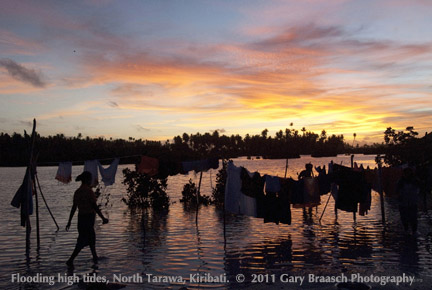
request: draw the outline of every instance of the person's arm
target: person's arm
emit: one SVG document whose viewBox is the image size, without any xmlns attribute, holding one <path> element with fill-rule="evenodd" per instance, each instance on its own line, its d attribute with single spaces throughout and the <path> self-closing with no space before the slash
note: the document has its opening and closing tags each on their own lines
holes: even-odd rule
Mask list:
<svg viewBox="0 0 432 290">
<path fill-rule="evenodd" d="M 71 221 L 74 215 L 77 208 L 77 207 L 76 203 L 73 203 L 73 205 L 71 209 L 69 218 L 68 222 L 66 226 L 66 231 L 68 231 L 70 227 L 71 223 Z"/>
<path fill-rule="evenodd" d="M 96 202 L 92 202 L 92 206 L 95 211 L 98 215 L 103 221 L 103 225 L 104 224 L 108 223 L 109 220 L 103 216 L 103 215 L 100 209 L 97 205 Z"/>
</svg>

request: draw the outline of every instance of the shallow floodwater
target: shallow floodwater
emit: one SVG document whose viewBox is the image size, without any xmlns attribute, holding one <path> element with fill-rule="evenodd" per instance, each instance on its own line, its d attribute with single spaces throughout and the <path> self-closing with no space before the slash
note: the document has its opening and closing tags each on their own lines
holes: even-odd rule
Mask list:
<svg viewBox="0 0 432 290">
<path fill-rule="evenodd" d="M 110 222 L 106 226 L 97 218 L 96 232 L 98 253 L 101 258 L 99 264 L 93 264 L 89 248 L 85 248 L 76 259 L 74 271 L 68 270 L 65 264 L 75 245 L 77 236 L 75 215 L 70 232 L 64 230 L 72 203 L 72 196 L 79 184 L 75 182 L 65 185 L 54 180 L 57 167 L 39 167 L 38 174 L 43 192 L 60 228 L 59 232 L 40 198 L 41 247 L 37 250 L 35 216 L 31 216 L 33 229 L 31 238 L 32 246 L 29 257 L 25 256 L 25 229 L 20 226 L 19 210 L 9 205 L 10 201 L 21 183 L 25 172 L 25 168 L 0 168 L 0 208 L 2 217 L 0 221 L 0 289 L 73 289 L 82 288 L 82 284 L 59 283 L 57 275 L 74 275 L 96 274 L 111 280 L 114 275 L 132 276 L 137 274 L 144 278 L 145 283 L 127 282 L 109 284 L 112 288 L 123 285 L 129 289 L 178 289 L 184 286 L 190 288 L 246 288 L 259 285 L 251 284 L 252 275 L 265 274 L 259 277 L 267 287 L 272 286 L 274 277 L 279 281 L 280 275 L 305 276 L 309 274 L 333 276 L 349 275 L 356 273 L 365 276 L 392 276 L 413 275 L 417 279 L 410 287 L 418 289 L 429 289 L 432 278 L 432 263 L 430 229 L 432 219 L 424 211 L 419 214 L 419 235 L 407 236 L 402 232 L 396 200 L 386 199 L 385 208 L 387 221 L 384 227 L 381 221 L 379 195 L 373 191 L 372 209 L 367 216 L 359 216 L 353 222 L 353 214 L 339 211 L 337 221 L 335 217 L 334 202 L 331 198 L 320 224 L 318 223 L 328 196 L 323 196 L 319 208 L 313 210 L 312 218 L 303 215 L 302 209 L 292 209 L 292 225 L 264 224 L 262 219 L 226 214 L 212 206 L 200 207 L 196 224 L 196 209 L 185 208 L 179 201 L 183 185 L 191 178 L 198 184 L 199 174 L 180 175 L 168 178 L 168 192 L 172 203 L 167 213 L 154 213 L 150 211 L 130 211 L 121 200 L 126 194 L 121 170 L 128 165 L 121 165 L 118 170 L 116 184 L 103 190 L 104 196 L 109 195 L 109 205 L 102 208 Z M 239 158 L 233 160 L 236 166 L 245 166 L 248 170 L 284 177 L 285 160 L 250 160 Z M 328 164 L 329 160 L 349 166 L 351 157 L 315 158 L 303 156 L 299 159 L 289 159 L 288 176 L 296 177 L 308 162 L 318 165 Z M 53 286 L 45 283 L 12 283 L 12 274 L 19 274 L 25 277 L 40 275 L 57 277 Z M 208 274 L 212 276 L 225 275 L 230 282 L 206 284 L 189 279 L 190 274 Z M 211 189 L 215 184 L 217 169 L 203 174 L 202 194 L 211 195 Z M 186 284 L 153 281 L 148 283 L 146 274 L 157 276 L 182 276 Z M 354 158 L 357 163 L 374 167 L 374 156 L 359 155 Z M 301 287 L 336 289 L 335 283 L 305 283 Z M 374 289 L 395 289 L 395 284 L 382 285 L 373 282 L 368 284 Z M 239 273 L 247 277 L 244 283 L 236 283 L 236 277 Z M 73 179 L 83 170 L 80 165 L 73 168 Z M 300 288 L 299 283 L 279 284 L 287 288 Z M 410 288 L 406 283 L 397 288 Z"/>
</svg>

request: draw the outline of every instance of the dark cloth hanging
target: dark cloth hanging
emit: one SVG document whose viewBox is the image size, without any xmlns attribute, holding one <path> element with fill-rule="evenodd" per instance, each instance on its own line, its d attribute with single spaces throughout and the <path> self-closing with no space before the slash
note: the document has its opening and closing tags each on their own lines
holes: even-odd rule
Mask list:
<svg viewBox="0 0 432 290">
<path fill-rule="evenodd" d="M 336 207 L 341 210 L 349 212 L 357 212 L 357 204 L 365 200 L 365 195 L 366 191 L 365 188 L 366 184 L 363 172 L 354 170 L 350 168 L 337 164 L 333 164 L 333 169 L 334 179 L 335 183 L 339 185 L 339 188 L 336 203 Z"/>
<path fill-rule="evenodd" d="M 378 192 L 379 190 L 379 185 L 378 170 L 376 169 L 373 170 L 368 167 L 368 168 L 363 171 L 364 176 L 366 184 L 365 187 L 365 193 L 363 199 L 360 203 L 359 208 L 359 214 L 363 216 L 366 215 L 371 208 L 371 199 L 372 201 L 371 193 L 372 189 Z"/>
<path fill-rule="evenodd" d="M 279 202 L 282 206 L 282 210 L 279 217 L 281 223 L 291 225 L 292 217 L 291 219 L 290 198 L 290 182 L 286 179 L 281 179 L 283 178 L 280 179 L 281 189 L 279 193 Z"/>
<path fill-rule="evenodd" d="M 295 180 L 291 178 L 287 178 L 287 183 L 289 184 L 290 192 L 290 202 L 293 206 L 293 208 L 303 208 L 304 206 L 304 181 L 302 180 Z"/>
<path fill-rule="evenodd" d="M 272 222 L 278 224 L 279 224 L 279 214 L 281 210 L 281 206 L 279 202 L 278 201 L 277 193 L 273 192 L 266 192 L 265 199 L 265 206 L 264 223 L 267 223 Z"/>
<path fill-rule="evenodd" d="M 372 201 L 371 192 L 371 186 L 370 184 L 366 182 L 366 183 L 364 186 L 364 192 L 362 198 L 362 199 L 359 204 L 359 215 L 364 216 L 368 214 L 368 212 L 371 208 L 371 199 Z"/>
<path fill-rule="evenodd" d="M 265 175 L 265 191 L 268 192 L 279 192 L 280 190 L 280 178 L 275 176 Z"/>
<path fill-rule="evenodd" d="M 217 157 L 211 157 L 209 158 L 208 159 L 209 169 L 218 169 L 219 167 L 219 158 Z"/>
<path fill-rule="evenodd" d="M 217 169 L 219 166 L 219 159 L 214 157 L 208 159 L 193 161 L 186 161 L 182 162 L 183 173 L 186 174 L 191 171 L 195 171 L 197 173 L 203 171 L 207 171 L 210 169 Z"/>
<path fill-rule="evenodd" d="M 320 195 L 325 195 L 329 193 L 331 189 L 331 186 L 330 177 L 326 172 L 326 167 L 324 166 L 323 168 L 319 167 L 317 167 L 315 168 L 318 173 L 319 173 L 317 179 L 318 180 L 319 192 Z"/>
<path fill-rule="evenodd" d="M 166 158 L 160 158 L 159 160 L 158 177 L 161 178 L 166 178 L 169 176 L 173 176 L 178 174 L 182 172 L 182 164 L 179 162 L 174 161 Z"/>
<path fill-rule="evenodd" d="M 28 216 L 33 214 L 33 193 L 32 180 L 30 171 L 30 167 L 28 167 L 25 176 L 21 185 L 12 200 L 11 205 L 17 208 L 20 208 L 21 226 L 25 227 Z"/>
<path fill-rule="evenodd" d="M 265 178 L 260 176 L 261 175 L 257 172 L 252 173 L 252 174 L 248 172 L 248 170 L 243 167 L 241 167 L 241 172 L 242 186 L 241 191 L 246 195 L 252 197 L 256 197 L 264 195 L 263 189 L 264 189 Z"/>
<path fill-rule="evenodd" d="M 265 214 L 265 203 L 264 188 L 265 178 L 261 176 L 258 172 L 251 173 L 243 167 L 241 167 L 241 171 L 240 176 L 241 176 L 242 184 L 241 190 L 243 194 L 256 199 L 257 213 L 257 218 L 264 218 Z"/>
<path fill-rule="evenodd" d="M 279 192 L 268 191 L 266 186 L 266 194 L 264 198 L 265 211 L 264 212 L 264 223 L 272 222 L 277 224 L 282 223 L 290 225 L 291 223 L 291 214 L 289 196 L 289 189 L 290 185 L 289 182 L 283 179 L 279 178 L 278 182 L 276 182 Z M 276 187 L 270 186 L 269 189 L 275 188 Z"/>
</svg>

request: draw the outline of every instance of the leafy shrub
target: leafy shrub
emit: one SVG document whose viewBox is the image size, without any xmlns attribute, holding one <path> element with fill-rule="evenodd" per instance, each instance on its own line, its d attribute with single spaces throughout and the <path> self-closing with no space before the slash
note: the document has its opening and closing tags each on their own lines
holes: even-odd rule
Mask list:
<svg viewBox="0 0 432 290">
<path fill-rule="evenodd" d="M 227 175 L 227 168 L 228 160 L 223 160 L 222 163 L 222 167 L 218 172 L 216 176 L 216 185 L 212 192 L 212 201 L 216 206 L 221 207 L 224 205 L 225 190 Z"/>
<path fill-rule="evenodd" d="M 124 179 L 122 183 L 127 186 L 127 198 L 123 198 L 122 201 L 126 203 L 130 207 L 137 207 L 146 208 L 150 207 L 154 209 L 169 209 L 169 198 L 166 192 L 167 184 L 167 178 L 161 178 L 151 177 L 145 174 L 139 173 L 128 168 L 127 168 L 123 170 Z"/>
<path fill-rule="evenodd" d="M 191 204 L 195 204 L 197 203 L 197 199 L 198 189 L 192 179 L 191 180 L 190 178 L 188 183 L 184 185 L 182 192 L 182 199 L 179 201 L 182 202 Z M 202 204 L 207 205 L 211 203 L 211 198 L 205 195 L 199 195 L 199 203 Z"/>
</svg>

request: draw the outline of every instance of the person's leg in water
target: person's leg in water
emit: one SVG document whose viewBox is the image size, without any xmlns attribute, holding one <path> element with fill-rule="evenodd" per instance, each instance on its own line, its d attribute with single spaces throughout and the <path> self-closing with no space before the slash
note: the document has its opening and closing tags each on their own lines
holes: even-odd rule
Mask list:
<svg viewBox="0 0 432 290">
<path fill-rule="evenodd" d="M 96 263 L 97 263 L 98 259 L 98 256 L 97 256 L 95 244 L 96 240 L 95 232 L 93 228 L 90 234 L 89 235 L 89 247 L 90 247 L 93 258 L 93 262 Z"/>
<path fill-rule="evenodd" d="M 408 212 L 407 208 L 403 207 L 401 207 L 399 208 L 401 220 L 404 228 L 405 233 L 406 232 L 408 232 L 409 228 L 409 223 Z"/>
<path fill-rule="evenodd" d="M 73 266 L 73 262 L 76 257 L 82 249 L 83 247 L 79 245 L 78 246 L 78 242 L 77 245 L 76 245 L 74 250 L 71 256 L 67 261 L 66 264 L 69 266 Z"/>
<path fill-rule="evenodd" d="M 98 257 L 96 251 L 95 244 L 91 245 L 90 246 L 91 251 L 93 258 L 93 262 L 96 263 L 97 263 L 99 258 Z"/>
<path fill-rule="evenodd" d="M 417 232 L 418 223 L 417 212 L 418 211 L 416 206 L 410 209 L 410 222 L 412 233 L 415 235 Z"/>
</svg>

